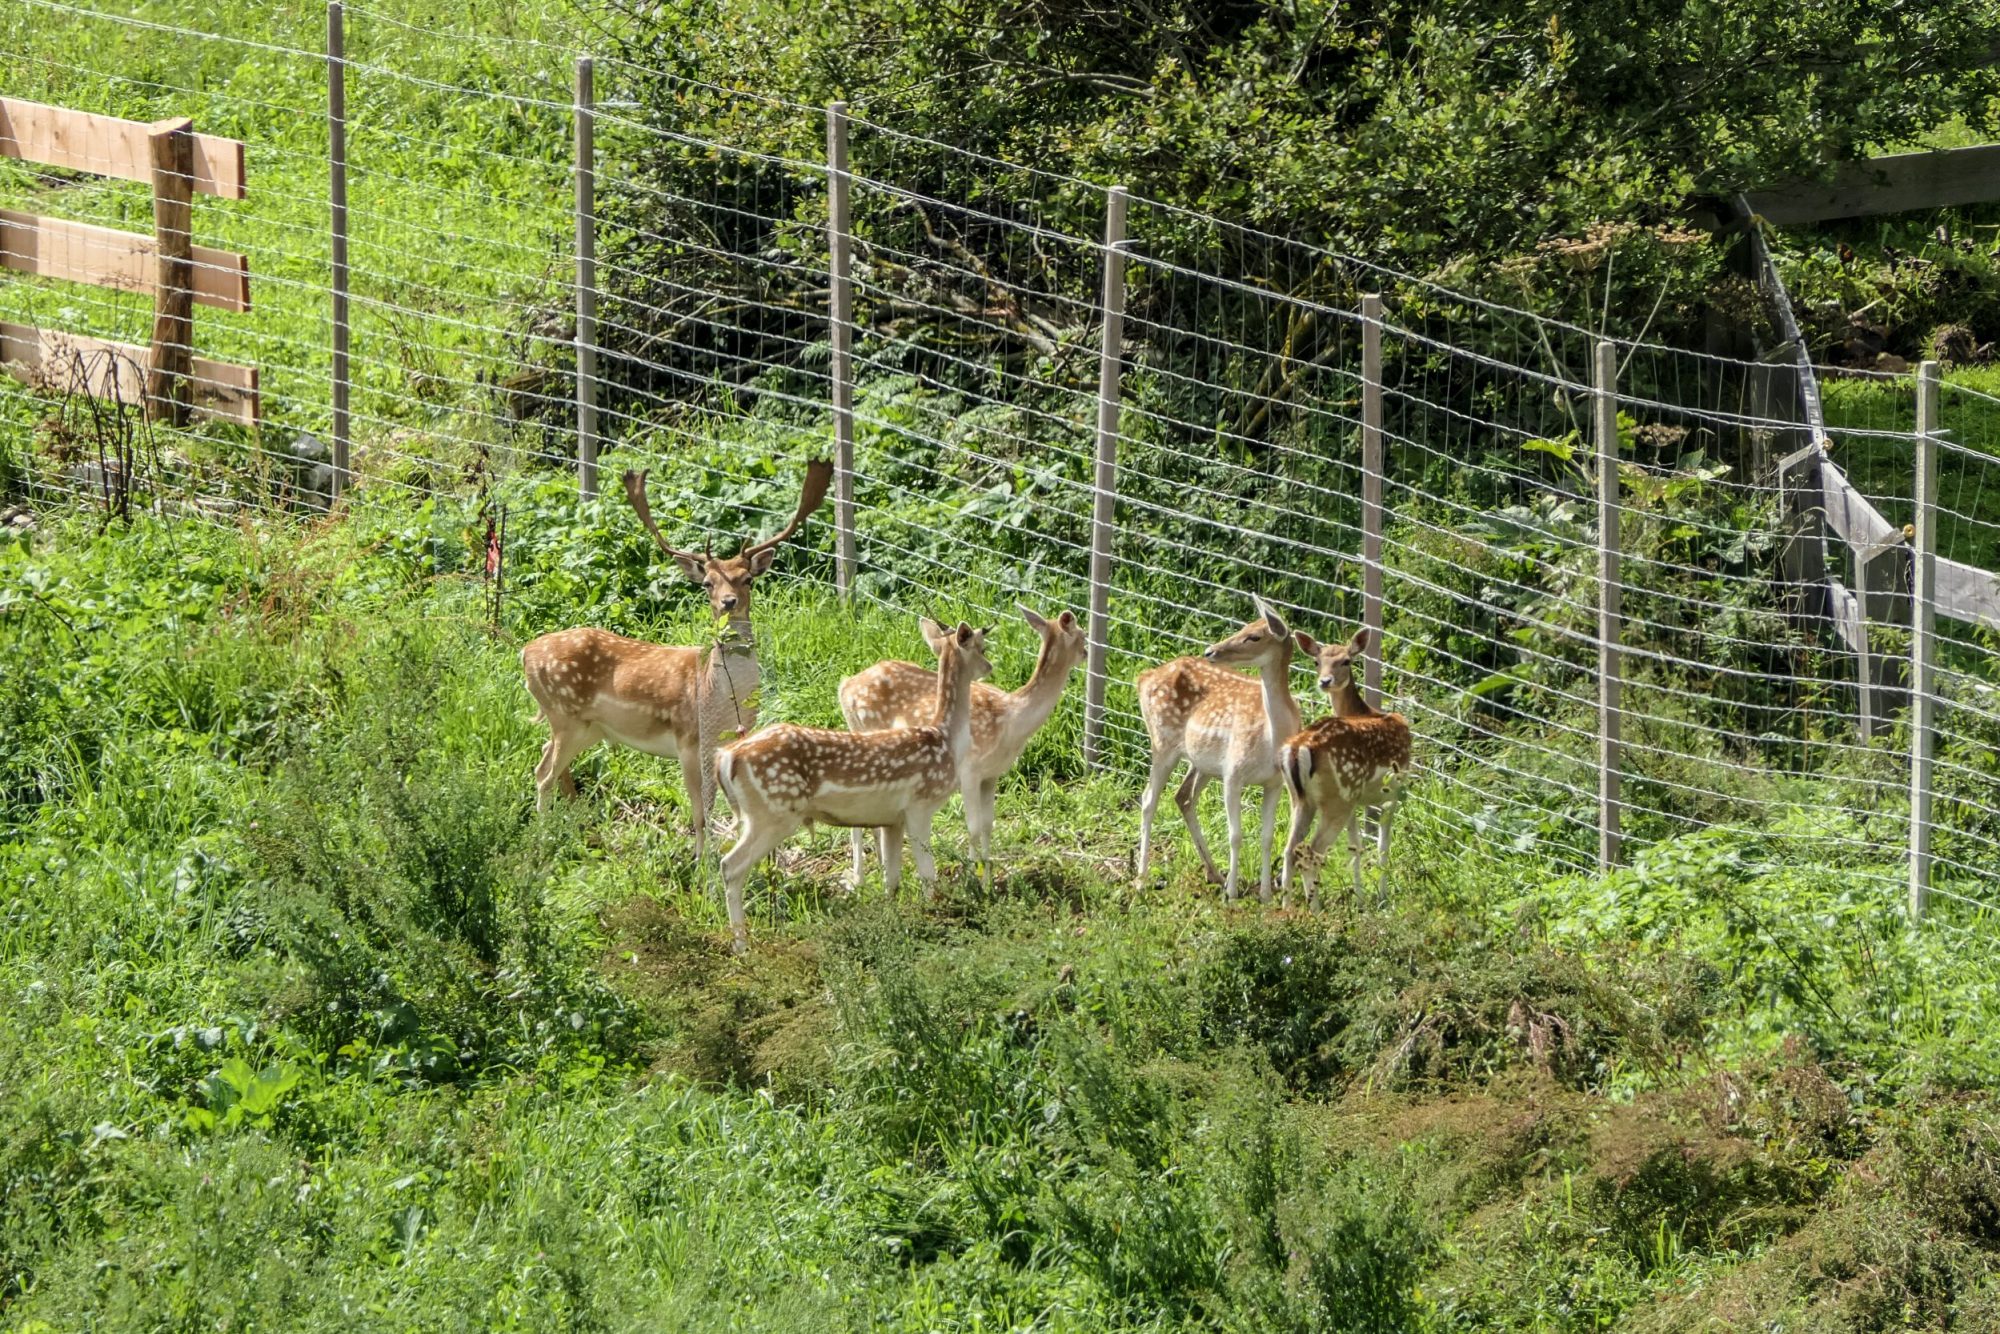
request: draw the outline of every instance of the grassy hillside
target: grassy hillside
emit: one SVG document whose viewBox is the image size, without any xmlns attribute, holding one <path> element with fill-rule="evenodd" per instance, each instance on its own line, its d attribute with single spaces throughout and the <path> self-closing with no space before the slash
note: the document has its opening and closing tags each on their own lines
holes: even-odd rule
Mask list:
<svg viewBox="0 0 2000 1334">
<path fill-rule="evenodd" d="M 541 426 L 504 422 L 507 380 L 563 331 L 536 316 L 565 273 L 568 14 L 555 5 L 382 0 L 351 16 L 358 416 L 366 482 L 340 520 L 226 525 L 51 511 L 0 535 L 0 1324 L 13 1329 L 1968 1330 L 2000 1326 L 2000 977 L 1990 912 L 1944 899 L 1921 931 L 1900 915 L 1901 740 L 1856 747 L 1838 670 L 1795 640 L 1768 595 L 1776 548 L 1768 498 L 1651 446 L 1658 477 L 1629 491 L 1630 608 L 1653 636 L 1632 663 L 1632 865 L 1606 877 L 1573 873 L 1592 851 L 1593 691 L 1576 653 L 1594 538 L 1544 455 L 1478 454 L 1499 489 L 1395 510 L 1390 687 L 1423 706 L 1425 777 L 1399 817 L 1390 900 L 1291 910 L 1220 903 L 1171 818 L 1155 883 L 1135 889 L 1136 738 L 1114 735 L 1109 773 L 1081 767 L 1079 686 L 1001 792 L 994 894 L 968 875 L 955 805 L 938 829 L 945 881 L 935 902 L 839 888 L 845 835 L 802 835 L 752 880 L 753 953 L 732 958 L 714 876 L 692 865 L 677 767 L 628 752 L 586 757 L 580 802 L 537 816 L 528 777 L 540 744 L 517 655 L 533 634 L 582 621 L 689 643 L 708 629 L 696 592 L 658 563 L 622 502 L 579 505 Z M 205 493 L 267 499 L 256 453 L 326 422 L 322 5 L 138 0 L 120 28 L 58 0 L 0 8 L 7 93 L 147 119 L 176 112 L 251 142 L 251 199 L 198 205 L 199 239 L 251 254 L 257 309 L 197 316 L 201 351 L 266 367 L 262 440 L 208 425 L 164 444 Z M 832 723 L 838 678 L 885 655 L 922 657 L 913 617 L 1078 598 L 1077 562 L 1046 558 L 1084 530 L 1029 464 L 945 474 L 947 447 L 869 427 L 860 443 L 872 500 L 863 603 L 833 602 L 823 519 L 757 593 L 766 717 Z M 1272 532 L 1203 551 L 1190 491 L 1130 468 L 1152 546 L 1177 552 L 1171 570 L 1121 561 L 1117 673 L 1211 625 L 1224 595 L 1334 524 L 1337 505 L 1301 490 Z M 657 512 L 672 532 L 740 532 L 790 504 L 790 464 L 821 428 L 759 405 L 730 417 L 670 403 L 623 442 L 652 448 Z M 1975 893 L 1973 833 L 1994 834 L 1993 741 L 1967 708 L 1945 738 L 1947 885 Z M 0 384 L 0 498 L 83 459 L 49 403 Z M 7 277 L 0 315 L 132 339 L 145 325 L 139 298 Z M 145 192 L 0 166 L 4 205 L 136 226 Z M 898 376 L 862 386 L 869 415 L 962 440 L 1007 418 Z M 1828 392 L 1844 424 L 1903 429 L 1904 387 L 1845 381 Z M 496 611 L 476 571 L 487 501 L 510 507 L 507 590 Z M 1893 498 L 1907 451 L 1855 441 L 1856 479 Z M 1956 643 L 1954 702 L 1987 698 L 1991 653 Z M 1003 685 L 1026 675 L 1033 637 L 1002 619 L 992 650 Z M 1331 635 L 1359 576 L 1338 560 L 1312 592 Z M 1964 515 L 2000 514 L 2000 493 L 1950 490 Z M 1204 486 L 1245 472 L 1218 448 Z M 1989 527 L 1947 532 L 1974 559 Z"/>
<path fill-rule="evenodd" d="M 959 863 L 956 807 L 940 827 L 947 883 L 934 904 L 834 888 L 845 842 L 830 830 L 797 840 L 753 884 L 754 953 L 731 958 L 714 887 L 691 868 L 674 766 L 627 753 L 586 760 L 581 803 L 538 818 L 527 778 L 539 742 L 517 674 L 520 637 L 582 615 L 667 638 L 699 630 L 693 592 L 669 583 L 588 609 L 562 590 L 569 545 L 526 546 L 497 632 L 473 580 L 438 573 L 433 530 L 391 497 L 334 526 L 242 532 L 150 523 L 101 535 L 81 518 L 0 547 L 0 1087 L 0 1312 L 14 1329 L 288 1328 L 1499 1329 L 1978 1329 L 2000 1314 L 1994 960 L 1978 922 L 1907 933 L 1866 870 L 1787 862 L 1783 840 L 1685 837 L 1605 880 L 1564 876 L 1424 815 L 1452 789 L 1428 783 L 1406 807 L 1390 905 L 1335 903 L 1321 914 L 1219 904 L 1178 835 L 1159 884 L 1130 888 L 1136 785 L 1128 774 L 1077 778 L 1071 734 L 1034 749 L 1000 800 L 1000 886 L 986 899 Z M 816 588 L 778 580 L 759 598 L 771 717 L 828 718 L 840 673 L 918 643 L 901 619 L 842 613 Z M 1003 682 L 1027 670 L 1026 627 L 1001 627 Z"/>
</svg>

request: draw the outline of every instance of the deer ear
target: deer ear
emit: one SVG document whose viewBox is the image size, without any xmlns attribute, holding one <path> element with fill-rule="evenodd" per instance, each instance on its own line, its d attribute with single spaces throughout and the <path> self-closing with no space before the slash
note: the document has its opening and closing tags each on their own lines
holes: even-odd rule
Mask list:
<svg viewBox="0 0 2000 1334">
<path fill-rule="evenodd" d="M 703 584 L 707 577 L 704 559 L 694 555 L 676 555 L 674 559 L 687 578 L 695 584 Z"/>
<path fill-rule="evenodd" d="M 753 577 L 761 575 L 770 569 L 774 562 L 777 553 L 775 548 L 754 551 L 749 558 L 750 571 Z"/>
<path fill-rule="evenodd" d="M 955 634 L 958 644 L 962 647 L 969 645 L 975 633 L 974 629 L 968 622 L 962 621 L 958 624 Z"/>
<path fill-rule="evenodd" d="M 1352 654 L 1358 655 L 1366 653 L 1370 643 L 1371 635 L 1368 627 L 1361 627 L 1351 639 L 1349 647 Z"/>
<path fill-rule="evenodd" d="M 1023 618 L 1038 634 L 1046 631 L 1049 624 L 1047 620 L 1031 609 L 1017 602 L 1016 607 Z"/>
<path fill-rule="evenodd" d="M 1307 657 L 1316 659 L 1322 646 L 1307 632 L 1300 630 L 1295 632 L 1294 637 L 1298 650 Z"/>
<path fill-rule="evenodd" d="M 1060 614 L 1057 624 L 1065 631 L 1073 630 L 1078 622 L 1072 612 L 1065 610 Z"/>
<path fill-rule="evenodd" d="M 948 635 L 946 630 L 935 621 L 925 617 L 920 619 L 920 631 L 927 645 L 935 652 L 941 652 Z"/>
<path fill-rule="evenodd" d="M 1275 637 L 1282 638 L 1288 636 L 1289 630 L 1281 615 L 1261 598 L 1255 598 L 1254 603 L 1259 614 L 1265 621 L 1267 630 Z"/>
</svg>

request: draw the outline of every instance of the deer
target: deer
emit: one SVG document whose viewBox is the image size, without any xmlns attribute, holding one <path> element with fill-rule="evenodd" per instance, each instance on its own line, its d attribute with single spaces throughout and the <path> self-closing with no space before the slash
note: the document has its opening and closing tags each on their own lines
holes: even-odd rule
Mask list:
<svg viewBox="0 0 2000 1334">
<path fill-rule="evenodd" d="M 1294 640 L 1279 613 L 1257 598 L 1258 618 L 1196 657 L 1181 657 L 1144 671 L 1136 679 L 1140 710 L 1151 742 L 1151 769 L 1142 801 L 1137 885 L 1144 887 L 1149 866 L 1153 817 L 1166 782 L 1184 755 L 1190 768 L 1174 797 L 1211 883 L 1222 883 L 1226 900 L 1236 899 L 1242 837 L 1241 795 L 1249 786 L 1262 788 L 1260 899 L 1270 901 L 1274 804 L 1281 779 L 1276 758 L 1280 744 L 1302 727 L 1302 714 L 1288 687 Z M 1220 778 L 1229 839 L 1227 877 L 1219 875 L 1195 814 L 1201 791 Z M 1259 669 L 1256 680 L 1228 668 L 1248 664 Z"/>
<path fill-rule="evenodd" d="M 901 844 L 906 833 L 927 899 L 935 895 L 935 866 L 930 849 L 933 818 L 955 792 L 969 790 L 977 781 L 972 759 L 971 690 L 992 671 L 984 652 L 987 631 L 962 622 L 941 638 L 930 713 L 923 723 L 860 733 L 778 723 L 718 749 L 717 776 L 724 795 L 738 818 L 738 841 L 722 859 L 726 904 L 737 954 L 748 950 L 743 888 L 752 867 L 798 829 L 813 823 L 879 830 L 885 883 L 892 897 L 900 886 Z"/>
<path fill-rule="evenodd" d="M 1404 715 L 1380 711 L 1365 700 L 1355 681 L 1355 668 L 1369 649 L 1370 632 L 1363 626 L 1347 644 L 1322 645 L 1302 630 L 1296 636 L 1297 647 L 1316 664 L 1319 686 L 1328 694 L 1335 712 L 1284 741 L 1278 757 L 1292 806 L 1282 881 L 1284 900 L 1289 903 L 1291 880 L 1296 866 L 1310 907 L 1317 907 L 1316 864 L 1336 830 L 1345 830 L 1351 847 L 1356 897 L 1362 890 L 1362 842 L 1357 825 L 1360 810 L 1379 803 L 1378 846 L 1378 895 L 1386 899 L 1388 888 L 1388 854 L 1394 814 L 1411 767 L 1411 732 Z M 1303 845 L 1316 817 L 1320 823 L 1309 849 Z"/>
<path fill-rule="evenodd" d="M 693 815 L 695 866 L 705 863 L 708 816 L 716 790 L 714 753 L 728 733 L 746 734 L 755 726 L 759 672 L 751 615 L 753 582 L 771 567 L 778 547 L 791 538 L 823 501 L 833 472 L 829 460 L 808 463 L 796 511 L 780 533 L 762 541 L 745 540 L 737 555 L 725 558 L 674 548 L 662 538 L 647 501 L 647 472 L 624 472 L 626 495 L 653 541 L 707 596 L 720 630 L 710 648 L 660 645 L 585 626 L 549 633 L 530 642 L 521 653 L 527 685 L 551 731 L 535 770 L 537 809 L 547 809 L 557 786 L 566 796 L 576 794 L 569 766 L 599 740 L 680 761 Z"/>
<path fill-rule="evenodd" d="M 970 738 L 975 784 L 964 791 L 970 849 L 990 893 L 992 886 L 990 842 L 998 780 L 1013 768 L 1029 741 L 1047 721 L 1062 698 L 1068 679 L 1087 652 L 1086 634 L 1072 612 L 1066 610 L 1051 621 L 1018 602 L 1015 607 L 1042 641 L 1033 670 L 1022 687 L 1008 692 L 983 682 L 974 685 L 971 698 Z M 841 681 L 838 700 L 850 732 L 914 726 L 929 719 L 935 704 L 935 672 L 906 661 L 888 660 Z M 850 884 L 858 887 L 864 874 L 866 841 L 863 829 L 853 830 Z M 926 617 L 919 622 L 924 641 L 940 656 L 950 632 Z"/>
</svg>

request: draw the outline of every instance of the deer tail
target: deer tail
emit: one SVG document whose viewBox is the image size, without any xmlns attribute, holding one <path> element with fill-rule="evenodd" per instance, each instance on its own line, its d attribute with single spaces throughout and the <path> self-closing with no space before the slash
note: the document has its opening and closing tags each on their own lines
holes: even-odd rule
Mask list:
<svg viewBox="0 0 2000 1334">
<path fill-rule="evenodd" d="M 739 813 L 743 808 L 738 787 L 738 776 L 736 771 L 737 757 L 731 749 L 725 747 L 717 752 L 715 761 L 717 782 L 732 810 Z"/>
<path fill-rule="evenodd" d="M 1312 773 L 1312 759 L 1310 747 L 1301 745 L 1287 744 L 1281 750 L 1280 765 L 1289 795 L 1295 800 L 1300 799 L 1304 793 L 1305 783 Z"/>
</svg>

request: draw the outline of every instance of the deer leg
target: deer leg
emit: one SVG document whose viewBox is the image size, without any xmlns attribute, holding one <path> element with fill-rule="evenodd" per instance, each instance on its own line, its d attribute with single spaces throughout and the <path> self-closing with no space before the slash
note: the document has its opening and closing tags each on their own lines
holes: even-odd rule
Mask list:
<svg viewBox="0 0 2000 1334">
<path fill-rule="evenodd" d="M 1385 905 L 1388 901 L 1389 887 L 1389 854 L 1392 823 L 1400 798 L 1400 793 L 1392 793 L 1379 809 L 1377 830 L 1378 852 L 1378 895 Z"/>
<path fill-rule="evenodd" d="M 721 868 L 724 881 L 726 905 L 731 925 L 735 953 L 747 952 L 747 917 L 744 904 L 744 887 L 751 870 L 797 828 L 796 822 L 785 822 L 772 818 L 763 821 L 753 820 L 747 811 L 739 812 L 740 833 L 737 842 L 722 859 Z"/>
<path fill-rule="evenodd" d="M 1155 750 L 1151 760 L 1151 770 L 1141 803 L 1141 822 L 1137 861 L 1136 887 L 1144 888 L 1149 868 L 1152 826 L 1159 799 L 1167 781 L 1179 759 L 1178 750 Z"/>
<path fill-rule="evenodd" d="M 1200 795 L 1214 780 L 1214 776 L 1191 769 L 1176 793 L 1175 799 L 1196 849 L 1203 862 L 1209 883 L 1219 885 L 1225 883 L 1215 864 L 1199 822 L 1198 805 Z"/>
<path fill-rule="evenodd" d="M 551 736 L 545 742 L 533 771 L 533 778 L 536 791 L 536 807 L 538 811 L 545 810 L 550 803 L 548 791 L 549 783 L 548 775 L 553 757 L 557 749 L 556 735 L 552 731 Z"/>
<path fill-rule="evenodd" d="M 1343 813 L 1330 810 L 1324 812 L 1317 831 L 1305 853 L 1301 870 L 1302 889 L 1309 909 L 1318 908 L 1317 871 L 1327 845 L 1335 835 L 1345 829 L 1348 817 Z"/>
<path fill-rule="evenodd" d="M 1284 851 L 1284 858 L 1281 870 L 1281 904 L 1290 907 L 1291 881 L 1295 868 L 1303 871 L 1304 853 L 1303 843 L 1311 828 L 1315 812 L 1313 806 L 1301 796 L 1295 796 L 1291 803 L 1290 825 Z"/>
<path fill-rule="evenodd" d="M 965 793 L 969 841 L 976 865 L 986 893 L 990 896 L 993 891 L 993 877 L 991 859 L 991 837 L 993 828 L 997 782 L 993 780 L 984 780 Z"/>
<path fill-rule="evenodd" d="M 575 786 L 567 770 L 577 757 L 600 739 L 595 728 L 586 724 L 570 729 L 557 728 L 552 724 L 551 734 L 535 771 L 538 810 L 546 810 L 551 802 L 551 788 L 559 783 L 567 795 L 575 795 Z"/>
<path fill-rule="evenodd" d="M 936 871 L 931 845 L 933 811 L 910 810 L 905 819 L 905 830 L 918 877 L 923 887 L 926 900 L 934 900 L 936 893 Z"/>
<path fill-rule="evenodd" d="M 695 876 L 698 883 L 703 872 L 706 854 L 707 816 L 711 795 L 716 788 L 711 765 L 682 763 L 683 776 L 693 817 L 693 840 Z M 708 785 L 704 787 L 705 772 Z"/>
<path fill-rule="evenodd" d="M 1272 901 L 1271 863 L 1275 833 L 1274 823 L 1277 781 L 1263 785 L 1260 812 L 1260 846 L 1261 850 L 1260 877 L 1260 901 L 1267 905 Z"/>
<path fill-rule="evenodd" d="M 1351 854 L 1355 901 L 1359 902 L 1363 888 L 1363 860 L 1364 842 L 1360 826 L 1364 808 L 1357 805 L 1348 810 L 1346 826 L 1346 835 Z"/>
<path fill-rule="evenodd" d="M 885 888 L 889 898 L 893 901 L 900 887 L 904 834 L 904 825 L 901 821 L 880 827 L 878 833 Z"/>
<path fill-rule="evenodd" d="M 864 878 L 867 836 L 868 831 L 858 827 L 850 830 L 851 854 L 851 866 L 847 878 L 848 887 L 850 891 L 858 890 Z"/>
<path fill-rule="evenodd" d="M 1228 848 L 1228 864 L 1224 892 L 1225 901 L 1234 902 L 1238 893 L 1242 838 L 1242 808 L 1243 784 L 1232 775 L 1223 778 L 1223 802 L 1227 826 Z"/>
<path fill-rule="evenodd" d="M 688 783 L 688 800 L 694 801 L 694 846 L 699 849 L 708 839 L 708 815 L 716 803 L 716 792 L 722 788 L 722 782 L 716 778 L 716 746 L 702 746 L 702 757 L 694 766 L 694 774 L 703 786 L 699 793 L 694 790 L 694 782 Z M 687 765 L 682 763 L 682 772 L 686 772 Z"/>
</svg>

